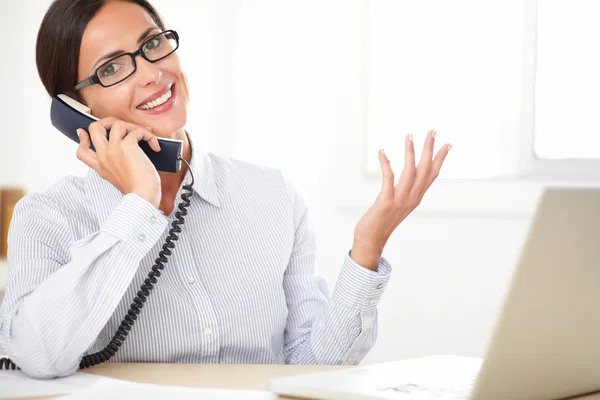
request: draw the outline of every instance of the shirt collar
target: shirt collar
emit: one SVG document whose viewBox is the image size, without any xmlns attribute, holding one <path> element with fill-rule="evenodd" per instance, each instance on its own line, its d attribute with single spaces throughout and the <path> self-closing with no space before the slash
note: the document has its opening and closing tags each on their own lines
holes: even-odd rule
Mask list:
<svg viewBox="0 0 600 400">
<path fill-rule="evenodd" d="M 206 201 L 216 207 L 221 207 L 221 194 L 217 178 L 218 172 L 209 154 L 193 147 L 192 141 L 188 135 L 189 142 L 192 149 L 191 163 L 190 164 L 194 179 L 194 183 L 192 187 L 199 196 Z M 191 175 L 188 169 L 182 183 L 188 185 L 191 181 Z"/>
</svg>

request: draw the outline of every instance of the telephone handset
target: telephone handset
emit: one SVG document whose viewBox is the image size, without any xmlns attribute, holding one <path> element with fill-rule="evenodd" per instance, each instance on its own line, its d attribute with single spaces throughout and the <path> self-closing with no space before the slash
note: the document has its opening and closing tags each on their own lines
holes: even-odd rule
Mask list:
<svg viewBox="0 0 600 400">
<path fill-rule="evenodd" d="M 60 94 L 52 98 L 51 109 L 51 122 L 59 131 L 72 140 L 79 144 L 79 142 L 76 130 L 80 128 L 88 131 L 90 123 L 98 120 L 98 118 L 92 115 L 90 108 L 68 96 L 64 94 Z M 139 145 L 158 171 L 169 172 L 175 173 L 180 170 L 183 144 L 181 140 L 162 138 L 157 138 L 161 149 L 158 153 L 152 150 L 146 141 L 140 141 Z M 91 148 L 94 149 L 92 144 Z"/>
<path fill-rule="evenodd" d="M 125 340 L 156 282 L 175 247 L 175 242 L 179 239 L 178 235 L 182 229 L 193 192 L 194 178 L 190 165 L 182 156 L 183 141 L 168 139 L 158 138 L 162 150 L 158 153 L 153 151 L 144 140 L 139 143 L 141 147 L 159 171 L 172 172 L 179 171 L 182 161 L 188 167 L 191 177 L 191 182 L 183 186 L 180 202 L 166 240 L 152 268 L 133 301 L 128 311 L 110 342 L 103 350 L 83 357 L 78 368 L 87 368 L 105 362 L 114 356 Z M 74 141 L 79 142 L 76 132 L 76 128 L 88 129 L 90 123 L 98 119 L 91 115 L 89 108 L 65 95 L 59 95 L 52 100 L 51 117 L 53 125 L 61 132 Z M 8 358 L 0 358 L 0 369 L 19 369 L 17 365 Z"/>
</svg>

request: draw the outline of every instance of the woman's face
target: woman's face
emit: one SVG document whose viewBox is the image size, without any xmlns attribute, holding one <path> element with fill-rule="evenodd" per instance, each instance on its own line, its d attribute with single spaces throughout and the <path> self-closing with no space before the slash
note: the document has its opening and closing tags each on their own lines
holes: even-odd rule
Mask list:
<svg viewBox="0 0 600 400">
<path fill-rule="evenodd" d="M 151 64 L 139 55 L 135 58 L 137 69 L 133 75 L 118 84 L 106 88 L 97 84 L 80 89 L 79 94 L 96 117 L 103 118 L 111 116 L 144 127 L 152 127 L 155 135 L 163 137 L 170 137 L 185 126 L 187 114 L 188 96 L 187 80 L 181 68 L 178 56 L 176 52 L 157 62 Z M 160 32 L 160 28 L 156 26 L 149 14 L 141 6 L 125 1 L 109 1 L 89 22 L 83 34 L 79 58 L 78 75 L 78 82 L 94 74 L 97 68 L 108 60 L 104 56 L 116 52 L 135 52 L 144 40 Z M 171 99 L 159 107 L 149 108 L 158 103 L 148 104 L 149 100 L 160 98 L 171 89 Z"/>
</svg>

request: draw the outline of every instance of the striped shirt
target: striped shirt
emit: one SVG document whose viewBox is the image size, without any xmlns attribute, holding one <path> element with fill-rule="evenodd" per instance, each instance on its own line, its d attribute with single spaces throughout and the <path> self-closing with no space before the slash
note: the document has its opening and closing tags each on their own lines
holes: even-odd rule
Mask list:
<svg viewBox="0 0 600 400">
<path fill-rule="evenodd" d="M 345 255 L 338 280 L 330 296 L 325 280 L 315 274 L 315 237 L 310 225 L 305 201 L 279 170 L 200 152 L 191 159 L 195 181 L 188 214 L 172 254 L 122 347 L 110 361 L 119 362 L 321 364 L 357 364 L 374 344 L 377 331 L 377 304 L 392 270 L 389 263 L 382 257 L 376 272 L 364 268 Z M 103 349 L 113 336 L 163 245 L 175 212 L 168 216 L 137 195 L 123 194 L 91 169 L 85 177 L 64 177 L 45 192 L 28 194 L 16 205 L 10 225 L 7 288 L 0 312 L 0 344 L 16 364 L 32 377 L 66 376 L 76 371 L 82 356 Z M 188 171 L 181 186 L 190 183 L 191 176 Z M 181 187 L 174 206 L 180 204 Z"/>
</svg>

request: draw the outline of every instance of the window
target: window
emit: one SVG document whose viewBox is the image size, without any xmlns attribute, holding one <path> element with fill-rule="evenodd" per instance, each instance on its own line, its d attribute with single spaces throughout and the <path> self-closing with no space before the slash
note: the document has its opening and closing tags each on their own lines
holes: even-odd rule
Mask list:
<svg viewBox="0 0 600 400">
<path fill-rule="evenodd" d="M 535 121 L 534 152 L 538 158 L 551 160 L 574 159 L 600 159 L 600 133 L 598 129 L 598 117 L 600 113 L 600 26 L 598 22 L 600 15 L 600 3 L 593 0 L 542 1 L 537 4 L 537 63 L 535 94 Z"/>
<path fill-rule="evenodd" d="M 600 137 L 595 120 L 600 110 L 600 59 L 597 52 L 600 29 L 596 22 L 600 16 L 600 4 L 593 0 L 558 1 L 513 0 L 499 1 L 457 0 L 450 2 L 442 0 L 371 0 L 368 4 L 366 53 L 367 57 L 367 118 L 366 126 L 367 174 L 379 177 L 378 148 L 384 147 L 398 170 L 402 164 L 404 135 L 409 132 L 414 135 L 418 153 L 427 130 L 437 128 L 440 142 L 450 141 L 454 145 L 440 178 L 478 180 L 482 179 L 531 177 L 552 179 L 600 178 Z"/>
</svg>

